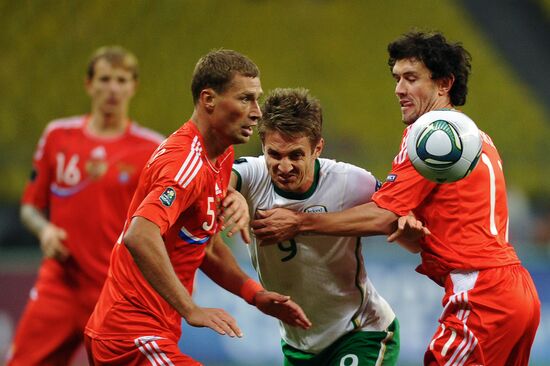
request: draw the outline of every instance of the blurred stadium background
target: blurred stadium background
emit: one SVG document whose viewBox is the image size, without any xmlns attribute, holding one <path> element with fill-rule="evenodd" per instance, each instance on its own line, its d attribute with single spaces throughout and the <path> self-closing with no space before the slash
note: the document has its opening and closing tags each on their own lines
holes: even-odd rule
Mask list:
<svg viewBox="0 0 550 366">
<path fill-rule="evenodd" d="M 532 365 L 550 365 L 550 175 L 550 59 L 549 36 L 550 0 L 494 0 L 340 1 L 326 0 L 146 1 L 0 0 L 0 172 L 0 361 L 4 357 L 40 260 L 37 242 L 18 223 L 18 201 L 30 170 L 32 153 L 45 124 L 54 118 L 88 112 L 90 103 L 83 89 L 85 66 L 92 51 L 102 45 L 119 44 L 135 52 L 141 65 L 140 88 L 131 108 L 131 115 L 143 124 L 167 135 L 180 126 L 191 114 L 190 78 L 196 60 L 210 49 L 222 47 L 240 50 L 259 64 L 264 92 L 277 87 L 307 87 L 324 105 L 326 150 L 324 156 L 355 163 L 384 178 L 396 153 L 403 128 L 394 94 L 394 84 L 387 67 L 386 45 L 398 35 L 415 27 L 427 30 L 442 30 L 450 40 L 460 40 L 474 57 L 468 102 L 463 109 L 495 140 L 503 159 L 508 183 L 512 241 L 534 277 L 543 303 L 543 316 L 532 357 Z M 385 243 L 383 238 L 372 238 L 364 246 L 368 270 L 380 292 L 390 301 L 400 320 L 402 329 L 402 349 L 400 365 L 418 365 L 440 311 L 440 289 L 413 271 L 419 259 Z M 226 308 L 236 316 L 246 336 L 239 340 L 222 338 L 205 329 L 185 329 L 181 347 L 207 365 L 281 365 L 277 324 L 199 276 L 196 297 L 199 304 Z M 237 155 L 260 153 L 258 138 L 237 149 Z M 243 244 L 231 243 L 242 265 L 252 273 Z M 74 365 L 86 364 L 79 356 Z"/>
</svg>

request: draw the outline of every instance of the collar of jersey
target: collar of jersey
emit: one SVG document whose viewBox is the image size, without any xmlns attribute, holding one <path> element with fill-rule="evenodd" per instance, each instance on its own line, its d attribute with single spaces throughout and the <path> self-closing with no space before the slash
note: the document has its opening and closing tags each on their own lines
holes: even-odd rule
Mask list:
<svg viewBox="0 0 550 366">
<path fill-rule="evenodd" d="M 283 190 L 279 188 L 274 184 L 272 184 L 276 193 L 281 196 L 288 199 L 299 200 L 304 200 L 312 196 L 315 191 L 317 187 L 319 182 L 320 164 L 319 159 L 315 160 L 314 176 L 314 180 L 310 188 L 306 192 L 300 193 L 294 192 L 290 192 Z"/>
<path fill-rule="evenodd" d="M 203 160 L 207 163 L 211 170 L 218 174 L 221 168 L 221 165 L 225 159 L 229 156 L 229 153 L 231 149 L 231 146 L 226 149 L 221 155 L 217 157 L 215 164 L 213 164 L 208 158 L 206 150 L 206 146 L 204 142 L 204 139 L 198 128 L 198 127 L 191 118 L 184 126 L 188 124 L 190 125 L 190 129 L 198 136 L 200 143 L 202 147 L 202 151 L 200 155 Z"/>
<path fill-rule="evenodd" d="M 128 122 L 124 132 L 113 136 L 104 136 L 98 135 L 92 132 L 88 129 L 88 125 L 91 119 L 91 113 L 83 116 L 82 122 L 83 126 L 83 133 L 90 138 L 97 141 L 102 142 L 110 142 L 118 140 L 126 136 L 130 129 L 133 124 L 132 120 L 128 117 Z"/>
</svg>

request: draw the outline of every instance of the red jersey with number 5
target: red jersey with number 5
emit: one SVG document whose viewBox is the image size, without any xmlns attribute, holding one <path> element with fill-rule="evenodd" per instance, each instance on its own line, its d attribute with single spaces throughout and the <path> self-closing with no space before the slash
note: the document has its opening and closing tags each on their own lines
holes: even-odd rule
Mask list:
<svg viewBox="0 0 550 366">
<path fill-rule="evenodd" d="M 439 284 L 449 272 L 456 269 L 465 270 L 491 268 L 520 263 L 515 251 L 508 241 L 508 212 L 505 183 L 500 156 L 490 137 L 482 132 L 482 154 L 477 165 L 470 175 L 454 183 L 436 184 L 424 178 L 413 167 L 406 150 L 406 138 L 411 126 L 405 129 L 400 152 L 393 161 L 392 169 L 381 189 L 373 195 L 373 200 L 378 206 L 389 210 L 401 216 L 413 211 L 415 215 L 432 233 L 421 240 L 422 263 L 416 270 L 427 275 Z"/>
<path fill-rule="evenodd" d="M 202 262 L 209 239 L 218 231 L 218 215 L 220 203 L 227 191 L 234 155 L 233 147 L 228 148 L 213 165 L 207 157 L 202 138 L 195 124 L 190 120 L 167 139 L 154 153 L 143 171 L 135 194 L 129 209 L 125 230 L 133 217 L 140 216 L 156 224 L 159 228 L 173 267 L 182 284 L 192 294 L 195 272 Z M 147 282 L 124 244 L 119 241 L 113 250 L 108 278 L 97 305 L 86 328 L 86 334 L 93 338 L 112 339 L 122 339 L 152 334 L 172 339 L 177 342 L 181 334 L 181 317 Z"/>
</svg>

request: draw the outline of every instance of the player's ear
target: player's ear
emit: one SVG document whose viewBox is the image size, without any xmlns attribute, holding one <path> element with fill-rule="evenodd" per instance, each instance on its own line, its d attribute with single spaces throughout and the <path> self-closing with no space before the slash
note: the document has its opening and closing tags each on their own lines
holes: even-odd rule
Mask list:
<svg viewBox="0 0 550 366">
<path fill-rule="evenodd" d="M 441 78 L 436 81 L 438 86 L 438 91 L 439 95 L 443 96 L 444 95 L 448 95 L 454 83 L 455 79 L 454 75 L 451 74 L 450 76 Z"/>
<path fill-rule="evenodd" d="M 133 86 L 130 92 L 130 99 L 133 98 L 136 93 L 137 89 L 139 85 L 139 84 L 138 80 L 133 79 L 132 78 L 131 83 L 133 83 Z"/>
<path fill-rule="evenodd" d="M 203 105 L 208 112 L 212 112 L 214 109 L 216 103 L 216 99 L 217 93 L 211 88 L 206 88 L 201 91 L 201 92 L 199 96 L 199 103 Z"/>
<path fill-rule="evenodd" d="M 91 96 L 91 89 L 92 79 L 86 76 L 84 79 L 84 86 L 86 91 L 89 96 Z"/>
<path fill-rule="evenodd" d="M 133 79 L 132 79 L 134 84 L 132 92 L 132 95 L 135 95 L 136 91 L 137 91 L 140 84 L 139 80 Z"/>
<path fill-rule="evenodd" d="M 321 154 L 324 147 L 324 140 L 325 139 L 321 138 L 315 147 L 314 150 L 313 155 L 314 153 L 315 158 L 318 158 Z"/>
</svg>

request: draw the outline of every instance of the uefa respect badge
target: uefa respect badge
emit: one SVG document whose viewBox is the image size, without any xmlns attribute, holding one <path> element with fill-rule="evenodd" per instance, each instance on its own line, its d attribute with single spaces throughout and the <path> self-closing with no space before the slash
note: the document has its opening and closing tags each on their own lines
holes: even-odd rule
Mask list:
<svg viewBox="0 0 550 366">
<path fill-rule="evenodd" d="M 164 206 L 169 207 L 172 205 L 176 197 L 176 193 L 174 189 L 171 187 L 167 187 L 164 191 L 160 196 L 159 199 Z"/>
</svg>

